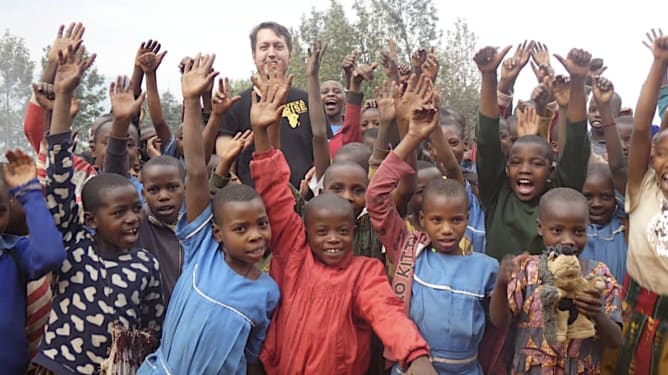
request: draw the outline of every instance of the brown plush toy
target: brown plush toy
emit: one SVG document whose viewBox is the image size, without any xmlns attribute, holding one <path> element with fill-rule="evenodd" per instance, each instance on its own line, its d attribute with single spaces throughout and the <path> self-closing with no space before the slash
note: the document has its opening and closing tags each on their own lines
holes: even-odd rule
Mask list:
<svg viewBox="0 0 668 375">
<path fill-rule="evenodd" d="M 572 249 L 561 249 L 557 251 L 549 251 L 541 256 L 540 276 L 543 283 L 540 295 L 543 303 L 544 327 L 545 337 L 552 342 L 563 342 L 573 339 L 583 339 L 595 336 L 596 332 L 593 322 L 586 316 L 578 311 L 573 301 L 574 297 L 587 288 L 596 288 L 602 291 L 605 285 L 603 278 L 599 276 L 588 279 L 582 276 L 579 260 Z"/>
</svg>

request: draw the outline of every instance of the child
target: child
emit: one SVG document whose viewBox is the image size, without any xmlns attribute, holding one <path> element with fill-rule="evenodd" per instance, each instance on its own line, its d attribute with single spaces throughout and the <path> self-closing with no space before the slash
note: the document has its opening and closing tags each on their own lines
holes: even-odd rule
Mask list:
<svg viewBox="0 0 668 375">
<path fill-rule="evenodd" d="M 567 59 L 560 59 L 571 75 L 570 102 L 568 109 L 569 126 L 565 149 L 555 173 L 552 167 L 552 148 L 543 137 L 532 135 L 521 137 L 512 147 L 507 162 L 503 155 L 499 135 L 499 110 L 497 102 L 497 68 L 510 46 L 499 52 L 494 48 L 488 47 L 478 52 L 474 58 L 482 75 L 480 115 L 480 126 L 476 161 L 479 180 L 480 202 L 485 214 L 487 239 L 486 253 L 498 259 L 509 253 L 537 250 L 543 248 L 541 238 L 537 233 L 534 225 L 538 215 L 538 200 L 545 191 L 555 186 L 569 186 L 580 190 L 586 175 L 585 167 L 589 156 L 589 143 L 586 137 L 586 119 L 584 82 L 590 56 L 586 51 L 572 49 Z"/>
<path fill-rule="evenodd" d="M 626 195 L 626 210 L 629 215 L 629 248 L 627 264 L 627 277 L 624 282 L 625 308 L 624 315 L 625 319 L 624 346 L 617 362 L 618 374 L 663 374 L 668 372 L 668 363 L 665 358 L 666 349 L 663 328 L 668 320 L 668 312 L 664 306 L 668 293 L 668 254 L 665 231 L 668 191 L 668 132 L 662 130 L 652 140 L 650 127 L 654 116 L 663 75 L 668 67 L 668 36 L 663 36 L 652 30 L 645 45 L 653 52 L 653 61 L 647 78 L 640 93 L 634 118 L 634 127 L 631 137 L 629 154 L 628 183 Z"/>
<path fill-rule="evenodd" d="M 49 272 L 57 269 L 65 258 L 65 252 L 61 237 L 47 209 L 37 177 L 35 165 L 32 159 L 20 149 L 5 153 L 9 164 L 3 164 L 3 176 L 0 180 L 0 231 L 2 235 L 0 239 L 0 274 L 2 278 L 0 297 L 0 312 L 2 316 L 0 323 L 0 331 L 3 337 L 0 343 L 0 360 L 3 364 L 3 372 L 9 374 L 24 374 L 29 364 L 28 339 L 25 333 L 27 297 L 26 285 L 28 281 L 37 280 Z M 10 203 L 11 196 L 25 208 L 27 227 L 33 235 L 29 237 L 21 237 L 7 233 L 11 210 Z"/>
<path fill-rule="evenodd" d="M 270 82 L 263 86 L 261 99 L 254 98 L 250 115 L 254 131 L 256 149 L 250 169 L 257 188 L 267 206 L 267 211 L 274 233 L 270 246 L 273 255 L 270 273 L 281 289 L 282 299 L 273 317 L 261 356 L 266 374 L 364 374 L 369 364 L 369 347 L 371 330 L 378 334 L 391 357 L 418 374 L 435 373 L 429 363 L 427 346 L 414 325 L 404 315 L 400 302 L 393 296 L 381 262 L 365 257 L 354 257 L 352 251 L 354 216 L 352 205 L 342 198 L 333 194 L 322 194 L 310 201 L 305 210 L 304 222 L 293 209 L 294 199 L 288 184 L 290 174 L 288 165 L 281 152 L 272 147 L 267 128 L 278 124 L 290 80 L 287 84 Z"/>
<path fill-rule="evenodd" d="M 72 180 L 72 143 L 69 129 L 71 121 L 68 112 L 74 91 L 79 83 L 83 73 L 93 62 L 95 55 L 83 61 L 83 47 L 75 46 L 61 52 L 55 87 L 56 97 L 50 134 L 47 138 L 49 145 L 49 162 L 46 192 L 49 209 L 64 240 L 67 257 L 54 276 L 55 290 L 50 317 L 38 354 L 33 360 L 41 369 L 59 374 L 93 374 L 99 371 L 101 365 L 110 352 L 114 324 L 118 324 L 128 336 L 138 331 L 159 335 L 164 307 L 162 300 L 158 262 L 149 252 L 132 248 L 137 239 L 138 227 L 141 220 L 141 204 L 136 189 L 127 178 L 112 174 L 104 174 L 94 177 L 85 184 L 82 193 L 85 224 L 80 219 Z M 143 100 L 141 96 L 137 99 L 115 107 L 115 120 L 130 122 Z M 135 360 L 143 358 L 145 347 L 125 347 L 126 352 Z"/>
<path fill-rule="evenodd" d="M 459 246 L 467 227 L 468 213 L 467 192 L 462 184 L 454 179 L 443 180 L 436 169 L 434 178 L 424 188 L 419 216 L 420 227 L 425 231 L 413 232 L 409 230 L 394 206 L 391 193 L 403 176 L 413 172 L 411 167 L 405 161 L 432 132 L 438 125 L 438 113 L 412 108 L 412 115 L 408 133 L 383 162 L 374 176 L 367 192 L 368 208 L 372 223 L 383 243 L 392 262 L 397 267 L 393 278 L 393 289 L 404 302 L 405 309 L 429 344 L 432 363 L 440 374 L 482 374 L 478 359 L 478 352 L 485 328 L 486 302 L 490 295 L 498 268 L 497 260 L 484 255 L 470 252 Z M 395 366 L 393 374 L 403 373 L 400 366 Z M 438 311 L 449 311 L 445 316 Z"/>
<path fill-rule="evenodd" d="M 234 184 L 219 191 L 211 203 L 209 199 L 204 144 L 200 124 L 201 112 L 199 99 L 202 92 L 218 73 L 211 70 L 215 55 L 198 55 L 183 68 L 182 87 L 185 106 L 184 129 L 184 153 L 187 173 L 186 186 L 186 216 L 179 221 L 176 233 L 182 242 L 185 254 L 183 272 L 176 285 L 165 321 L 161 345 L 143 364 L 137 374 L 261 374 L 258 357 L 272 313 L 280 299 L 277 284 L 267 275 L 258 271 L 253 265 L 261 260 L 272 236 L 266 209 L 258 194 L 249 186 Z"/>
<path fill-rule="evenodd" d="M 363 131 L 374 128 L 378 128 L 380 125 L 380 114 L 376 106 L 375 102 L 371 101 L 367 101 L 364 106 L 361 112 L 360 119 L 360 125 Z"/>
<path fill-rule="evenodd" d="M 143 187 L 142 194 L 146 203 L 143 208 L 144 218 L 139 226 L 138 240 L 135 246 L 147 250 L 153 254 L 159 261 L 165 305 L 169 305 L 171 295 L 182 269 L 184 257 L 180 242 L 175 233 L 176 225 L 181 212 L 185 193 L 185 170 L 182 163 L 178 159 L 168 156 L 162 155 L 151 159 L 144 165 L 141 175 L 141 180 Z"/>
<path fill-rule="evenodd" d="M 333 134 L 337 134 L 343 126 L 343 118 L 342 114 L 344 102 L 345 99 L 343 86 L 337 81 L 330 80 L 323 83 L 320 89 L 321 99 L 324 106 L 324 110 L 327 117 L 327 122 L 328 122 Z"/>
<path fill-rule="evenodd" d="M 618 283 L 622 282 L 626 273 L 627 249 L 624 233 L 624 223 L 625 217 L 623 197 L 616 194 L 610 169 L 607 164 L 598 163 L 589 165 L 587 178 L 582 192 L 589 204 L 589 211 L 588 242 L 581 255 L 581 259 L 590 259 L 600 261 L 606 264 Z"/>
<path fill-rule="evenodd" d="M 552 340 L 546 329 L 549 318 L 545 313 L 541 297 L 545 275 L 549 272 L 545 267 L 545 255 L 539 256 L 522 255 L 514 259 L 508 257 L 503 259 L 490 304 L 490 317 L 496 326 L 505 326 L 512 322 L 510 329 L 515 331 L 514 352 L 511 374 L 600 374 L 601 352 L 605 346 L 618 347 L 622 345 L 620 299 L 619 290 L 613 276 L 603 263 L 580 259 L 581 272 L 584 278 L 598 276 L 604 279 L 604 289 L 588 288 L 572 300 L 578 312 L 588 317 L 595 325 L 597 336 L 585 339 L 571 339 L 564 342 Z M 581 253 L 587 241 L 588 207 L 586 200 L 579 192 L 569 188 L 555 188 L 545 193 L 540 200 L 540 214 L 536 225 L 546 247 L 553 247 L 558 250 L 575 249 L 577 256 Z"/>
</svg>

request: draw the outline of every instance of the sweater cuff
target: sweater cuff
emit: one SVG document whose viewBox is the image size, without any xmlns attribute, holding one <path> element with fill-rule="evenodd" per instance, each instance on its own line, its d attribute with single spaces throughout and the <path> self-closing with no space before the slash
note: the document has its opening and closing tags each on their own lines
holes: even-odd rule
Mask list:
<svg viewBox="0 0 668 375">
<path fill-rule="evenodd" d="M 412 352 L 406 357 L 405 362 L 402 367 L 406 369 L 408 368 L 413 361 L 420 357 L 425 356 L 429 357 L 430 354 L 428 349 L 426 348 L 418 348 Z"/>
<path fill-rule="evenodd" d="M 509 106 L 513 99 L 513 95 L 511 94 L 506 94 L 502 92 L 497 90 L 497 102 L 498 106 L 505 108 Z"/>
<path fill-rule="evenodd" d="M 346 94 L 346 102 L 350 104 L 355 104 L 353 105 L 361 106 L 361 105 L 363 99 L 363 95 L 364 94 L 355 92 L 347 91 Z"/>
<path fill-rule="evenodd" d="M 15 197 L 23 204 L 25 200 L 25 195 L 32 191 L 38 192 L 41 197 L 42 188 L 38 178 L 34 178 L 19 186 L 9 189 L 10 193 Z"/>
<path fill-rule="evenodd" d="M 71 130 L 67 130 L 67 131 L 59 133 L 53 134 L 49 133 L 46 137 L 49 146 L 51 146 L 59 144 L 65 145 L 65 143 L 68 147 L 72 144 Z"/>
</svg>

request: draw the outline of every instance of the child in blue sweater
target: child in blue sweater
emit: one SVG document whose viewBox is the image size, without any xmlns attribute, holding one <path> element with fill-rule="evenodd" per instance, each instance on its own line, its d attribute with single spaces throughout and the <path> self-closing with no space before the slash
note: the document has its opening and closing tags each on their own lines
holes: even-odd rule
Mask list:
<svg viewBox="0 0 668 375">
<path fill-rule="evenodd" d="M 26 321 L 26 281 L 35 280 L 60 266 L 65 257 L 65 252 L 61 236 L 48 210 L 42 194 L 34 161 L 21 150 L 6 152 L 8 164 L 3 165 L 4 181 L 0 178 L 0 263 L 0 336 L 0 362 L 3 368 L 0 372 L 10 374 L 20 374 L 25 372 L 29 364 L 28 343 L 24 328 Z M 38 235 L 27 237 L 21 237 L 5 233 L 10 219 L 10 195 L 19 201 L 25 209 L 29 231 Z"/>
</svg>

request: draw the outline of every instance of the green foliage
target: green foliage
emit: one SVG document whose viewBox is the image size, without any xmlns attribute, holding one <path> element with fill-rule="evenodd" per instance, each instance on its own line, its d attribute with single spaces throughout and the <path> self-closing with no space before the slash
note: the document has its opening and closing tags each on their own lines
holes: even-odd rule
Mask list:
<svg viewBox="0 0 668 375">
<path fill-rule="evenodd" d="M 442 103 L 447 107 L 463 112 L 467 119 L 466 137 L 473 138 L 478 124 L 478 119 L 480 76 L 472 57 L 475 53 L 477 38 L 474 32 L 470 30 L 465 20 L 458 18 L 452 29 L 447 31 L 444 46 L 439 52 L 439 58 L 441 62 L 440 77 Z"/>
<path fill-rule="evenodd" d="M 22 121 L 27 102 L 31 94 L 31 84 L 35 63 L 30 59 L 30 55 L 23 38 L 10 34 L 9 30 L 6 30 L 0 39 L 0 128 L 3 135 L 0 139 L 0 149 L 4 150 L 20 146 L 26 150 L 31 150 L 23 133 Z"/>
<path fill-rule="evenodd" d="M 177 131 L 182 122 L 182 104 L 171 91 L 167 90 L 160 94 L 161 109 L 163 113 L 163 117 L 167 123 L 173 135 L 176 134 Z M 144 117 L 142 122 L 143 126 L 152 126 L 152 121 L 146 100 L 143 105 L 144 107 Z"/>
</svg>

